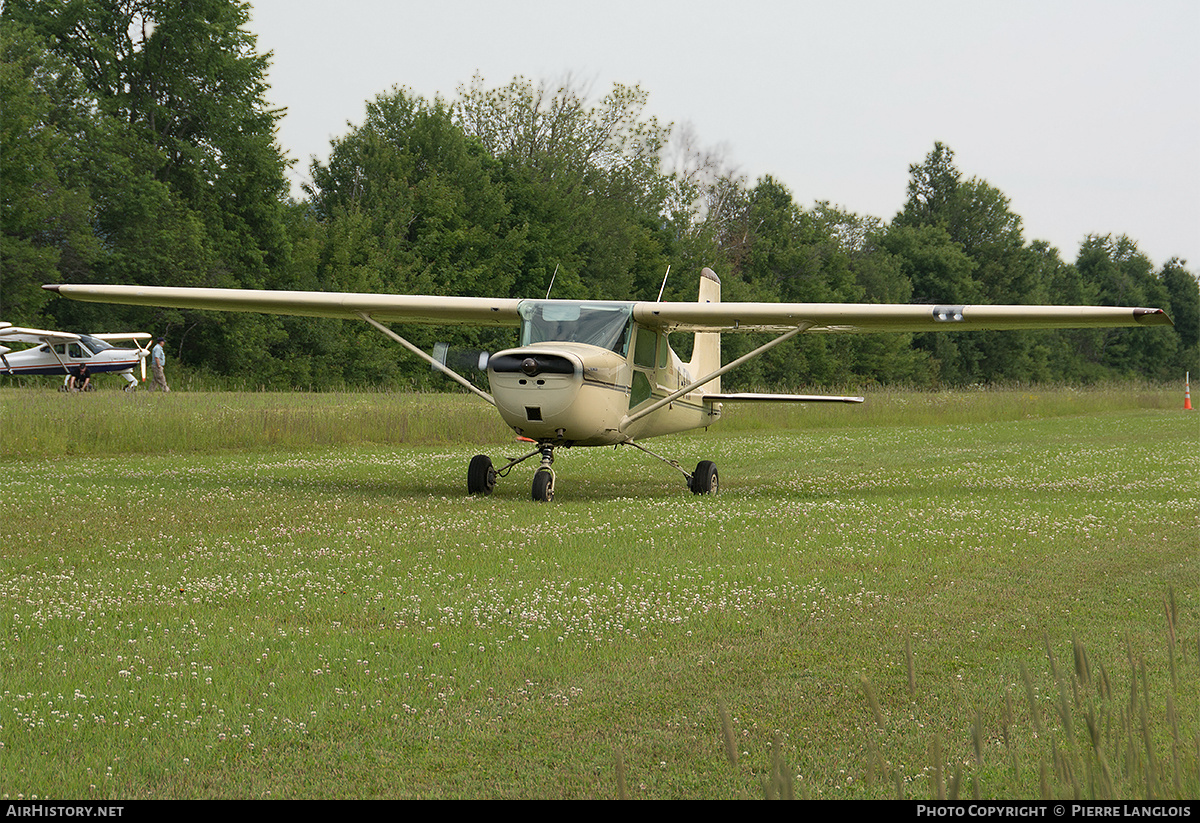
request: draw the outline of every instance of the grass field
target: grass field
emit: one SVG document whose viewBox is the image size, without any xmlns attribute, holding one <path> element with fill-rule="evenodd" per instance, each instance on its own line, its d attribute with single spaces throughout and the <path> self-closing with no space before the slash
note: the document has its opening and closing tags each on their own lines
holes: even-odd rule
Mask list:
<svg viewBox="0 0 1200 823">
<path fill-rule="evenodd" d="M 489 409 L 467 396 L 200 393 L 67 395 L 31 389 L 0 389 L 0 465 L 5 475 L 0 560 L 0 795 L 7 798 L 428 797 L 1195 798 L 1200 795 L 1199 418 L 1181 411 L 1181 391 L 1139 388 L 874 394 L 862 408 L 738 410 L 709 431 L 655 441 L 654 448 L 687 464 L 710 458 L 721 468 L 721 495 L 697 499 L 674 471 L 627 448 L 560 451 L 555 504 L 528 501 L 531 469 L 517 468 L 489 499 L 465 496 L 466 462 L 478 451 L 511 456 L 520 452 Z"/>
</svg>

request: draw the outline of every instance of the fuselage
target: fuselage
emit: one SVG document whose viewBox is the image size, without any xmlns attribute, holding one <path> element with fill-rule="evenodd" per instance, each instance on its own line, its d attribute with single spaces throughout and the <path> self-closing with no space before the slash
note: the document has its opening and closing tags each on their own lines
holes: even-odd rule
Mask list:
<svg viewBox="0 0 1200 823">
<path fill-rule="evenodd" d="M 78 341 L 44 344 L 21 351 L 11 351 L 0 354 L 0 373 L 15 375 L 61 375 L 74 374 L 81 365 L 86 365 L 91 373 L 130 373 L 139 363 L 138 350 L 117 347 L 89 335 L 81 335 Z"/>
<path fill-rule="evenodd" d="M 503 420 L 519 435 L 542 442 L 570 445 L 609 445 L 706 426 L 718 419 L 721 405 L 703 401 L 703 388 L 684 395 L 648 415 L 631 421 L 629 417 L 692 382 L 695 377 L 670 347 L 666 333 L 637 324 L 632 317 L 632 304 L 553 301 L 522 301 L 520 311 L 522 319 L 521 346 L 495 353 L 487 363 L 491 391 Z"/>
</svg>

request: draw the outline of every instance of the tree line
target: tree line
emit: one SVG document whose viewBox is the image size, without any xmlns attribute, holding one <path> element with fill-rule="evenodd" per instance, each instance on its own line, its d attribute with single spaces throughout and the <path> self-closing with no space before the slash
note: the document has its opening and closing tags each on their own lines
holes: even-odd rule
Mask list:
<svg viewBox="0 0 1200 823">
<path fill-rule="evenodd" d="M 415 386 L 444 384 L 368 326 L 344 321 L 84 304 L 50 298 L 43 282 L 112 283 L 522 297 L 552 296 L 581 299 L 655 299 L 670 266 L 663 299 L 694 300 L 699 269 L 709 265 L 720 274 L 727 300 L 949 303 L 1046 303 L 1156 306 L 1171 313 L 1175 328 L 797 337 L 728 376 L 730 386 L 783 388 L 894 383 L 916 386 L 1129 378 L 1174 379 L 1198 363 L 1200 292 L 1195 273 L 1177 258 L 1158 268 L 1125 236 L 1088 236 L 1071 263 L 1043 241 L 1026 242 L 1021 220 L 1001 190 L 956 168 L 952 149 L 939 143 L 910 170 L 906 204 L 890 221 L 852 213 L 824 201 L 805 209 L 770 175 L 751 183 L 687 129 L 675 129 L 648 114 L 645 90 L 618 84 L 597 100 L 571 80 L 553 84 L 520 77 L 494 88 L 477 75 L 451 98 L 425 99 L 397 86 L 366 103 L 363 121 L 333 142 L 328 160 L 313 160 L 303 199 L 290 197 L 285 155 L 274 139 L 281 113 L 267 104 L 269 55 L 258 54 L 246 3 L 229 0 L 8 0 L 2 12 L 0 160 L 0 319 L 17 324 L 86 331 L 139 329 L 166 334 L 177 357 L 189 367 L 273 387 Z M 514 344 L 513 334 L 492 329 L 407 328 L 413 342 L 492 350 Z M 753 335 L 726 335 L 727 360 L 762 342 Z"/>
</svg>

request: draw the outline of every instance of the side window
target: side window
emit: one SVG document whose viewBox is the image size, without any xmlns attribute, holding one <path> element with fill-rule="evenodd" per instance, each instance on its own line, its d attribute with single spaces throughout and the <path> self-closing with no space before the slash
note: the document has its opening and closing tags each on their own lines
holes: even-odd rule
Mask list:
<svg viewBox="0 0 1200 823">
<path fill-rule="evenodd" d="M 659 368 L 666 368 L 669 362 L 669 344 L 666 334 L 657 335 L 659 340 L 658 349 L 658 360 L 657 364 Z"/>
<path fill-rule="evenodd" d="M 659 334 L 650 329 L 639 327 L 636 332 L 634 356 L 634 366 L 650 369 L 654 368 L 657 354 Z"/>
</svg>

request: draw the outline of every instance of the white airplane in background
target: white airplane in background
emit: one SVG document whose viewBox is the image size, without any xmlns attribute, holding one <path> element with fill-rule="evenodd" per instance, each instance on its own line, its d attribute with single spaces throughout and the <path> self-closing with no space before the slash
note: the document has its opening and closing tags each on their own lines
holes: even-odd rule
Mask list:
<svg viewBox="0 0 1200 823">
<path fill-rule="evenodd" d="M 69 384 L 70 378 L 78 373 L 81 366 L 86 365 L 90 374 L 113 373 L 121 375 L 126 381 L 125 391 L 135 390 L 139 384 L 132 371 L 140 364 L 141 378 L 145 381 L 145 360 L 150 351 L 137 341 L 150 340 L 150 333 L 81 334 L 16 327 L 9 323 L 0 323 L 0 374 L 17 375 L 65 375 L 64 388 Z M 12 342 L 39 344 L 32 348 L 16 351 L 3 344 Z M 137 348 L 117 347 L 112 343 L 133 341 Z"/>
<path fill-rule="evenodd" d="M 532 486 L 533 499 L 547 502 L 554 497 L 553 451 L 558 447 L 631 445 L 673 466 L 685 476 L 689 489 L 698 495 L 718 491 L 718 473 L 712 461 L 701 461 L 691 473 L 675 461 L 648 451 L 639 440 L 711 425 L 720 417 L 724 403 L 737 401 L 861 403 L 864 398 L 721 392 L 721 375 L 800 333 L 851 333 L 1172 325 L 1162 309 L 1077 306 L 999 306 L 720 302 L 720 280 L 710 269 L 702 270 L 698 302 L 581 301 L 550 299 L 514 299 L 193 288 L 85 285 L 47 285 L 43 287 L 75 300 L 192 309 L 209 309 L 357 319 L 365 321 L 494 405 L 507 425 L 537 448 L 496 468 L 486 454 L 471 459 L 466 478 L 469 494 L 491 494 L 496 481 L 519 463 L 540 454 Z M 389 329 L 382 322 L 520 327 L 520 346 L 495 353 L 487 362 L 490 395 Z M 776 338 L 728 364 L 721 365 L 720 333 L 777 332 Z M 692 359 L 684 363 L 669 346 L 668 333 L 677 331 L 695 333 Z"/>
</svg>

